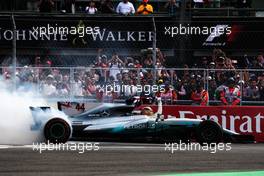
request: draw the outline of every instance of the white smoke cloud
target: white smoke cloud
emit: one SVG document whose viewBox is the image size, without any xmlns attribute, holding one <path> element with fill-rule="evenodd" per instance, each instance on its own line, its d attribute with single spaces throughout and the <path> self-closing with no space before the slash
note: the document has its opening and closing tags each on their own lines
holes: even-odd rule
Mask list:
<svg viewBox="0 0 264 176">
<path fill-rule="evenodd" d="M 41 111 L 43 113 L 33 114 L 38 116 L 33 118 L 30 108 L 29 110 L 30 105 L 34 107 L 43 106 L 48 106 L 48 103 L 42 98 L 36 98 L 36 94 L 35 90 L 32 85 L 26 87 L 31 89 L 16 91 L 12 92 L 11 89 L 10 83 L 5 80 L 0 79 L 0 124 L 0 144 L 11 144 L 16 145 L 31 144 L 34 142 L 44 142 L 43 132 L 43 128 L 40 128 L 32 130 L 32 126 L 34 129 L 34 124 L 36 124 L 36 120 L 39 120 L 43 122 L 42 125 L 49 119 L 47 118 L 51 118 L 50 113 L 58 115 L 58 117 L 67 118 L 66 115 L 61 112 L 58 112 L 55 110 L 50 111 L 49 114 L 45 113 Z"/>
</svg>

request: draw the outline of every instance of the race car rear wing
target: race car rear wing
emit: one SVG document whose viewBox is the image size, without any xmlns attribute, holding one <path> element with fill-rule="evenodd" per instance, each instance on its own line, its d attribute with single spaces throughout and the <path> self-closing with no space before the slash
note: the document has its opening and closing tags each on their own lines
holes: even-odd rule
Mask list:
<svg viewBox="0 0 264 176">
<path fill-rule="evenodd" d="M 50 110 L 50 107 L 29 107 L 31 111 L 35 111 L 42 110 L 43 111 Z"/>
</svg>

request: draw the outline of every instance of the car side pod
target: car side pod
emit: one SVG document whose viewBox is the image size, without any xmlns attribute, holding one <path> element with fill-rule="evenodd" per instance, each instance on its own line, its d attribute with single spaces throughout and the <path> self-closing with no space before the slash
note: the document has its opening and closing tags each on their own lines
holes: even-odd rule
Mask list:
<svg viewBox="0 0 264 176">
<path fill-rule="evenodd" d="M 217 123 L 213 121 L 209 120 L 204 120 L 206 121 L 203 121 L 197 126 L 196 131 L 196 139 L 199 144 L 200 142 L 200 145 L 213 144 L 217 144 L 223 141 L 223 130 L 221 126 Z"/>
</svg>

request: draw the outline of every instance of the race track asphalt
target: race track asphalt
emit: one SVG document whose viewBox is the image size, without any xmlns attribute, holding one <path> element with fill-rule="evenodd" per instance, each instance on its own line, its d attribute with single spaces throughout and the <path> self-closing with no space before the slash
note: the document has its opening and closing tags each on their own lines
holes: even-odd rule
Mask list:
<svg viewBox="0 0 264 176">
<path fill-rule="evenodd" d="M 99 143 L 99 151 L 86 151 L 82 154 L 77 151 L 54 151 L 43 151 L 33 150 L 31 146 L 14 146 L 0 145 L 0 176 L 9 175 L 34 176 L 39 175 L 50 175 L 63 176 L 72 175 L 76 176 L 81 175 L 109 176 L 114 175 L 157 175 L 181 173 L 214 172 L 237 171 L 251 171 L 264 170 L 264 144 L 231 144 L 231 151 L 217 151 L 215 154 L 208 151 L 173 151 L 165 150 L 165 144 L 142 144 L 120 143 Z M 79 144 L 77 141 L 72 144 Z"/>
</svg>

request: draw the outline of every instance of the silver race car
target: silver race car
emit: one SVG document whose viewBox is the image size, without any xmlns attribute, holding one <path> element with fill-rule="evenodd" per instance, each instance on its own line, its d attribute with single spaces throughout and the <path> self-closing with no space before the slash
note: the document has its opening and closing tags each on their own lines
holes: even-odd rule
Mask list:
<svg viewBox="0 0 264 176">
<path fill-rule="evenodd" d="M 162 113 L 162 105 L 160 100 L 158 106 L 158 111 L 155 113 L 148 107 L 140 111 L 135 111 L 133 105 L 121 104 L 112 104 L 106 103 L 79 114 L 71 116 L 67 116 L 67 119 L 59 117 L 58 115 L 53 113 L 50 108 L 46 107 L 38 108 L 31 108 L 32 112 L 43 111 L 46 115 L 48 120 L 44 123 L 37 125 L 41 126 L 46 140 L 52 143 L 63 143 L 69 140 L 95 140 L 103 141 L 107 140 L 116 141 L 127 141 L 132 142 L 136 141 L 151 142 L 176 142 L 180 141 L 185 142 L 189 142 L 194 140 L 202 144 L 207 143 L 205 144 L 224 142 L 250 142 L 254 141 L 254 137 L 252 136 L 241 135 L 235 132 L 223 128 L 217 123 L 210 120 L 188 119 L 173 118 L 165 119 Z M 38 121 L 40 124 L 42 121 Z"/>
</svg>

